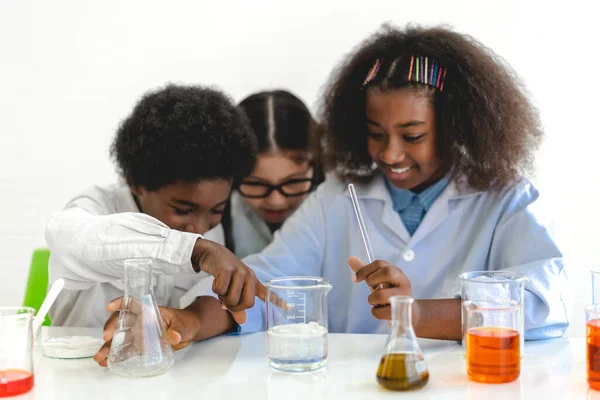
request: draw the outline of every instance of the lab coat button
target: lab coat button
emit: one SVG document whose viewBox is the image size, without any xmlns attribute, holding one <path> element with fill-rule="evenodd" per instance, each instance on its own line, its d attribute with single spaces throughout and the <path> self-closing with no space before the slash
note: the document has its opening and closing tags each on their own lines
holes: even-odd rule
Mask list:
<svg viewBox="0 0 600 400">
<path fill-rule="evenodd" d="M 407 262 L 414 260 L 415 256 L 415 252 L 409 249 L 405 251 L 403 255 L 403 259 Z"/>
</svg>

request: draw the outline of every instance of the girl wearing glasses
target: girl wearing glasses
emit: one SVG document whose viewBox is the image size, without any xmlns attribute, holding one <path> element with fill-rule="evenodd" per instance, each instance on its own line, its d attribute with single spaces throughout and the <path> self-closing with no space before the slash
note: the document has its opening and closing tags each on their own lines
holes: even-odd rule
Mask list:
<svg viewBox="0 0 600 400">
<path fill-rule="evenodd" d="M 307 107 L 299 98 L 287 91 L 276 90 L 256 93 L 245 98 L 239 105 L 248 117 L 258 144 L 258 154 L 256 167 L 250 175 L 244 179 L 232 196 L 228 215 L 223 216 L 227 247 L 233 250 L 238 257 L 242 258 L 248 255 L 258 253 L 272 241 L 274 233 L 297 208 L 322 179 L 316 158 L 316 124 Z"/>
</svg>

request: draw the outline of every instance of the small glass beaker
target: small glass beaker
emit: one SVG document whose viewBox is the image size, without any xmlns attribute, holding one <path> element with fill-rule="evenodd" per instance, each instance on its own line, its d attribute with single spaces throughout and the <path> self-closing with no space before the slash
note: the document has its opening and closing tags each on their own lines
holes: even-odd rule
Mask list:
<svg viewBox="0 0 600 400">
<path fill-rule="evenodd" d="M 521 311 L 521 305 L 507 305 L 505 301 L 495 304 L 489 303 L 483 306 L 474 305 L 466 310 L 466 350 L 467 372 L 470 379 L 477 382 L 486 383 L 506 383 L 516 380 L 520 374 L 521 352 L 521 342 L 518 328 Z"/>
<path fill-rule="evenodd" d="M 467 310 L 478 307 L 487 308 L 517 307 L 517 319 L 518 323 L 517 328 L 520 340 L 520 349 L 524 349 L 525 332 L 524 323 L 524 309 L 525 285 L 528 281 L 527 277 L 521 274 L 508 271 L 475 271 L 460 274 L 461 285 L 462 313 L 463 341 L 463 348 L 466 348 L 465 338 L 467 322 Z M 477 317 L 477 313 L 473 311 L 472 316 Z"/>
<path fill-rule="evenodd" d="M 267 300 L 266 305 L 267 355 L 272 367 L 281 371 L 294 372 L 313 371 L 326 365 L 328 353 L 328 332 L 327 295 L 332 287 L 328 281 L 319 277 L 287 277 L 264 282 L 267 290 Z M 282 308 L 282 301 L 287 304 Z"/>
<path fill-rule="evenodd" d="M 0 397 L 6 397 L 13 396 L 25 393 L 31 390 L 34 385 L 33 354 L 33 340 L 32 323 L 35 310 L 29 307 L 0 307 Z"/>
<path fill-rule="evenodd" d="M 146 377 L 161 374 L 171 368 L 174 363 L 174 357 L 172 349 L 167 339 L 164 323 L 157 306 L 153 293 L 151 266 L 151 260 L 125 260 L 125 294 L 123 300 L 123 306 L 120 311 L 108 358 L 108 366 L 111 371 L 118 375 L 126 377 Z"/>
<path fill-rule="evenodd" d="M 414 300 L 407 296 L 391 296 L 390 300 L 392 321 L 390 335 L 377 371 L 377 381 L 383 387 L 390 390 L 405 391 L 419 389 L 426 385 L 429 379 L 429 372 L 415 334 L 412 323 L 412 307 Z"/>
<path fill-rule="evenodd" d="M 586 327 L 586 362 L 587 366 L 586 370 L 587 380 L 590 387 L 595 390 L 600 390 L 600 305 L 595 304 L 585 307 Z"/>
</svg>

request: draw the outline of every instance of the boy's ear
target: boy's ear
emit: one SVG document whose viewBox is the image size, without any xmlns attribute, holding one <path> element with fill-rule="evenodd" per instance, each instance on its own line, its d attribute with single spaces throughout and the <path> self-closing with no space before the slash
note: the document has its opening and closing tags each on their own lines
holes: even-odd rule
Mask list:
<svg viewBox="0 0 600 400">
<path fill-rule="evenodd" d="M 144 188 L 141 186 L 130 186 L 130 188 L 133 194 L 139 197 L 140 195 L 141 197 L 144 191 Z"/>
</svg>

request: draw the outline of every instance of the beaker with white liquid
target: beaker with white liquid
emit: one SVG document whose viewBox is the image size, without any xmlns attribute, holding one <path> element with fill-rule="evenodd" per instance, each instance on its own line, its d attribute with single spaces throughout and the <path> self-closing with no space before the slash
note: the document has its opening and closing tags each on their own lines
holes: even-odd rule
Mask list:
<svg viewBox="0 0 600 400">
<path fill-rule="evenodd" d="M 327 295 L 333 286 L 326 280 L 319 277 L 287 277 L 268 281 L 264 284 L 267 290 L 266 312 L 267 348 L 267 355 L 272 367 L 281 371 L 294 372 L 312 371 L 322 367 L 327 363 L 328 349 L 328 336 Z M 284 301 L 286 306 L 281 306 Z"/>
</svg>

